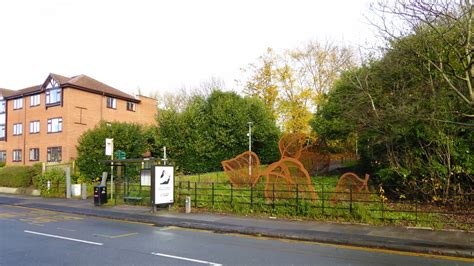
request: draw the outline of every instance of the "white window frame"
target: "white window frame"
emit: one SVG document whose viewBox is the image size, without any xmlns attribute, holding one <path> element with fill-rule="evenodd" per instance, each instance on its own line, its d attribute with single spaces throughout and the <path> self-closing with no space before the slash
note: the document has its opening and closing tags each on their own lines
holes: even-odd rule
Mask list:
<svg viewBox="0 0 474 266">
<path fill-rule="evenodd" d="M 60 117 L 56 118 L 54 118 L 48 119 L 47 128 L 47 132 L 50 133 L 57 133 L 62 132 L 62 120 L 64 120 Z"/>
<path fill-rule="evenodd" d="M 41 105 L 40 104 L 40 94 L 38 94 L 30 96 L 30 107 L 37 106 Z"/>
<path fill-rule="evenodd" d="M 46 105 L 53 105 L 61 103 L 61 88 L 55 87 L 57 88 L 47 89 L 46 92 Z"/>
<path fill-rule="evenodd" d="M 29 133 L 32 134 L 39 133 L 40 131 L 40 121 L 38 120 L 34 121 L 30 121 L 29 128 Z"/>
<path fill-rule="evenodd" d="M 15 149 L 12 151 L 13 155 L 13 162 L 21 162 L 22 160 L 22 150 L 20 149 Z"/>
<path fill-rule="evenodd" d="M 135 112 L 136 110 L 136 103 L 132 102 L 127 102 L 127 109 L 128 111 L 132 111 Z"/>
<path fill-rule="evenodd" d="M 116 109 L 117 103 L 117 99 L 113 97 L 107 97 L 107 108 L 114 109 Z"/>
<path fill-rule="evenodd" d="M 7 101 L 3 100 L 1 101 L 0 102 L 0 114 L 2 114 L 6 112 L 6 102 Z"/>
<path fill-rule="evenodd" d="M 0 162 L 6 162 L 7 156 L 7 151 L 5 150 L 1 150 L 0 153 Z"/>
<path fill-rule="evenodd" d="M 22 123 L 15 123 L 17 124 L 13 124 L 13 135 L 16 136 L 21 135 L 23 134 L 22 129 Z"/>
<path fill-rule="evenodd" d="M 30 148 L 29 151 L 29 161 L 39 161 L 40 152 L 39 148 Z"/>
<path fill-rule="evenodd" d="M 62 160 L 62 146 L 57 146 L 53 147 L 48 147 L 47 150 L 47 161 L 50 162 L 61 162 Z M 58 158 L 53 158 L 53 151 L 54 149 L 57 153 L 59 151 L 58 155 L 56 154 Z"/>
<path fill-rule="evenodd" d="M 17 98 L 19 99 L 14 99 L 13 102 L 13 110 L 15 110 L 22 109 L 23 107 L 23 98 Z"/>
<path fill-rule="evenodd" d="M 6 137 L 5 124 L 0 124 L 0 139 L 4 139 Z"/>
</svg>

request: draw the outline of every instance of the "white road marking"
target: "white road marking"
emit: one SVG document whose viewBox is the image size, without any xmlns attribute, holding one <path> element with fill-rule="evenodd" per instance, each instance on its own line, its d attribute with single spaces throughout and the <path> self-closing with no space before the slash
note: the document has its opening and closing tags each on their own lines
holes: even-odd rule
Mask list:
<svg viewBox="0 0 474 266">
<path fill-rule="evenodd" d="M 103 245 L 103 243 L 92 242 L 78 239 L 71 238 L 60 236 L 48 234 L 37 232 L 26 230 L 23 231 L 26 233 L 27 233 L 39 235 L 55 238 L 67 240 L 79 242 L 88 244 L 97 245 Z"/>
<path fill-rule="evenodd" d="M 199 260 L 182 257 L 165 254 L 152 252 L 151 254 L 153 255 L 165 257 L 171 258 L 188 261 L 199 263 L 212 265 L 215 266 L 222 266 L 222 264 L 215 263 L 206 261 Z"/>
</svg>

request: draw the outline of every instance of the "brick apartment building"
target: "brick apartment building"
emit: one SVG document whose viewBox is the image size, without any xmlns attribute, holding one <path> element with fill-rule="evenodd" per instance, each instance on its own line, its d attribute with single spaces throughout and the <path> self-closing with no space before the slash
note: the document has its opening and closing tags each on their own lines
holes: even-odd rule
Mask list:
<svg viewBox="0 0 474 266">
<path fill-rule="evenodd" d="M 154 124 L 157 110 L 157 104 L 155 99 L 142 96 L 134 97 L 85 75 L 74 76 L 70 78 L 55 74 L 50 74 L 42 85 L 35 86 L 15 91 L 0 88 L 0 161 L 4 161 L 8 165 L 29 165 L 39 162 L 67 162 L 76 158 L 77 154 L 76 146 L 80 135 L 101 121 L 108 121 L 133 122 L 143 124 Z"/>
</svg>

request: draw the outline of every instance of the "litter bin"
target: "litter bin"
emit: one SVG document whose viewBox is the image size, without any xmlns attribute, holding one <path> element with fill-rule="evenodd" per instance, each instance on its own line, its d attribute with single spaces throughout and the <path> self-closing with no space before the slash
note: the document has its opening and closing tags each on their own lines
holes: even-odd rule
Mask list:
<svg viewBox="0 0 474 266">
<path fill-rule="evenodd" d="M 106 186 L 102 185 L 99 185 L 94 187 L 94 204 L 97 206 L 107 203 L 107 190 Z"/>
</svg>

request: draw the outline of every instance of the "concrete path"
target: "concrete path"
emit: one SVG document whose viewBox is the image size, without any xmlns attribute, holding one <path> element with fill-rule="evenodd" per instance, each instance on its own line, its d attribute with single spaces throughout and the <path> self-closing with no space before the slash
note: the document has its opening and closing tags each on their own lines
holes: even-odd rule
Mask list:
<svg viewBox="0 0 474 266">
<path fill-rule="evenodd" d="M 322 222 L 296 221 L 276 219 L 252 218 L 248 217 L 205 213 L 196 213 L 186 214 L 167 210 L 160 210 L 153 214 L 149 207 L 130 206 L 96 207 L 91 200 L 61 199 L 53 199 L 25 196 L 0 194 L 0 204 L 12 205 L 100 217 L 149 223 L 159 226 L 173 226 L 214 231 L 215 232 L 247 234 L 253 235 L 310 241 L 335 244 L 387 249 L 400 251 L 424 253 L 471 258 L 474 258 L 474 233 L 461 231 L 440 231 L 390 226 L 378 226 L 355 224 L 346 224 Z"/>
</svg>

